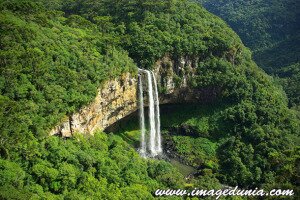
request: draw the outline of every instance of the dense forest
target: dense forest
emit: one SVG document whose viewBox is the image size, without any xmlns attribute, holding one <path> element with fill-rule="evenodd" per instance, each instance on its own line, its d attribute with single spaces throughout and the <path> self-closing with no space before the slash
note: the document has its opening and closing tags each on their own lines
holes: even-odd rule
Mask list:
<svg viewBox="0 0 300 200">
<path fill-rule="evenodd" d="M 231 0 L 227 1 L 223 0 L 197 0 L 200 2 L 210 11 L 223 19 L 230 24 L 230 25 L 238 34 L 246 45 L 254 51 L 257 57 L 256 61 L 261 65 L 265 67 L 271 66 L 276 67 L 287 65 L 299 61 L 299 45 L 300 24 L 299 26 L 300 14 L 299 10 L 300 6 L 299 1 L 291 0 L 264 0 L 266 1 L 258 0 L 251 1 L 237 0 Z M 267 56 L 270 58 L 261 58 Z"/>
<path fill-rule="evenodd" d="M 224 19 L 238 34 L 242 39 L 246 46 L 250 48 L 254 53 L 254 58 L 257 64 L 264 69 L 268 73 L 283 79 L 278 82 L 286 82 L 289 78 L 293 89 L 300 85 L 300 76 L 294 73 L 292 77 L 287 77 L 287 72 L 283 75 L 282 71 L 290 71 L 290 69 L 299 66 L 300 56 L 300 2 L 297 0 L 256 0 L 252 1 L 236 0 L 198 0 L 206 9 Z M 298 90 L 291 93 L 291 89 L 284 83 L 283 86 L 289 98 L 291 107 L 299 106 L 299 101 L 295 101 L 295 96 L 300 97 Z"/>
<path fill-rule="evenodd" d="M 299 118 L 294 110 L 289 109 L 286 95 L 275 79 L 264 73 L 252 59 L 251 51 L 243 45 L 238 35 L 222 20 L 207 11 L 196 2 L 184 0 L 0 0 L 0 92 L 0 199 L 152 199 L 154 191 L 159 188 L 198 188 L 217 189 L 225 185 L 247 188 L 261 187 L 266 189 L 281 188 L 294 189 L 295 193 L 299 194 L 300 125 Z M 64 116 L 77 111 L 95 98 L 97 90 L 105 80 L 117 77 L 126 72 L 137 74 L 137 66 L 151 70 L 156 60 L 166 55 L 199 57 L 195 75 L 188 85 L 194 88 L 220 88 L 221 93 L 218 101 L 208 105 L 198 105 L 191 109 L 179 108 L 179 118 L 164 119 L 164 138 L 173 144 L 174 151 L 188 165 L 195 167 L 198 175 L 191 180 L 186 180 L 176 167 L 164 160 L 148 159 L 141 158 L 134 147 L 122 137 L 125 133 L 97 133 L 93 136 L 77 134 L 72 138 L 49 137 L 48 133 Z M 300 84 L 293 84 L 289 80 L 299 81 L 299 65 L 295 64 L 278 71 L 283 85 L 287 88 L 293 102 L 299 102 L 299 96 L 294 95 Z"/>
</svg>

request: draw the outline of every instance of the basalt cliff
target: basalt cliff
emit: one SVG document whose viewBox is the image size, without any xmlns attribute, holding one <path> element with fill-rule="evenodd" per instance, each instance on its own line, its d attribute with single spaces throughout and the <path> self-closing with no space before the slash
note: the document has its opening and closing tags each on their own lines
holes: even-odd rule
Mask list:
<svg viewBox="0 0 300 200">
<path fill-rule="evenodd" d="M 92 134 L 97 130 L 101 131 L 137 110 L 138 106 L 137 92 L 138 92 L 137 76 L 127 73 L 118 78 L 106 81 L 98 90 L 97 96 L 91 104 L 84 107 L 78 112 L 65 117 L 60 124 L 51 130 L 50 135 L 60 135 L 63 137 L 70 137 L 75 133 Z M 189 103 L 202 102 L 202 103 L 214 101 L 220 92 L 221 88 L 193 88 L 190 83 L 196 73 L 198 58 L 185 57 L 173 58 L 166 56 L 157 61 L 152 69 L 155 75 L 159 89 L 159 94 L 160 104 L 185 103 Z"/>
</svg>

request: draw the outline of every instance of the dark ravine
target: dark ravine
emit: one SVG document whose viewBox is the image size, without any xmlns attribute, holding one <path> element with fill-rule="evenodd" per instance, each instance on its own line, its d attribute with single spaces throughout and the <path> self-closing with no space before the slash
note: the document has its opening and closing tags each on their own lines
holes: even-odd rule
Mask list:
<svg viewBox="0 0 300 200">
<path fill-rule="evenodd" d="M 73 133 L 92 134 L 98 130 L 102 131 L 116 122 L 121 119 L 136 111 L 138 102 L 137 97 L 137 77 L 127 73 L 117 79 L 110 80 L 104 83 L 101 88 L 99 88 L 97 96 L 91 104 L 83 108 L 78 112 L 66 117 L 60 124 L 51 130 L 50 135 L 60 135 L 63 137 L 71 137 Z M 170 59 L 169 55 L 165 57 L 157 61 L 153 67 L 153 71 L 158 81 L 158 85 L 160 92 L 160 104 L 181 103 L 196 103 L 200 102 L 205 103 L 212 102 L 216 100 L 221 91 L 221 88 L 194 88 L 190 87 L 190 81 L 195 76 L 198 58 L 183 57 Z"/>
</svg>

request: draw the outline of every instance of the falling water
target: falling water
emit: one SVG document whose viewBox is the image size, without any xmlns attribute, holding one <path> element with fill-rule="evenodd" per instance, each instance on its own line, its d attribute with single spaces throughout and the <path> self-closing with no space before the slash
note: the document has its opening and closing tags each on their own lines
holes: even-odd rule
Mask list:
<svg viewBox="0 0 300 200">
<path fill-rule="evenodd" d="M 140 116 L 141 138 L 141 146 L 140 153 L 142 157 L 147 157 L 147 147 L 146 142 L 149 141 L 149 143 L 148 148 L 150 152 L 150 156 L 153 157 L 158 155 L 162 153 L 161 137 L 160 128 L 160 121 L 159 100 L 158 96 L 157 83 L 154 74 L 154 73 L 148 70 L 139 69 L 140 74 L 139 77 L 139 86 Z M 146 132 L 145 128 L 145 124 L 143 94 L 143 77 L 142 79 L 143 74 L 141 73 L 145 73 L 147 78 L 148 91 L 149 111 L 149 123 L 150 127 L 149 136 L 149 140 L 146 140 L 145 132 Z"/>
<path fill-rule="evenodd" d="M 139 117 L 140 121 L 141 135 L 141 146 L 140 153 L 142 157 L 146 157 L 146 148 L 145 131 L 145 125 L 144 108 L 143 91 L 143 86 L 142 75 L 139 75 Z"/>
<path fill-rule="evenodd" d="M 162 153 L 161 139 L 160 126 L 160 114 L 159 103 L 158 92 L 156 79 L 154 73 L 152 72 L 153 81 L 154 83 L 155 99 L 155 108 L 156 108 L 155 112 L 156 120 L 155 118 L 156 122 L 156 151 L 158 154 Z"/>
<path fill-rule="evenodd" d="M 148 86 L 149 104 L 149 113 L 150 131 L 150 136 L 149 147 L 151 155 L 156 155 L 155 141 L 156 137 L 155 119 L 155 112 L 154 105 L 153 90 L 152 77 L 151 72 L 147 70 L 146 73 L 147 74 Z"/>
</svg>

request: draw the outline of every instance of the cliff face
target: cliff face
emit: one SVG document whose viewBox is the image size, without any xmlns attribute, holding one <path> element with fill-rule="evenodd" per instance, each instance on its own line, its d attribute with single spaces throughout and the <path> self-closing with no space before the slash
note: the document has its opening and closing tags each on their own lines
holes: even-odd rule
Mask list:
<svg viewBox="0 0 300 200">
<path fill-rule="evenodd" d="M 136 99 L 137 91 L 137 79 L 128 73 L 117 79 L 106 81 L 103 85 L 98 91 L 98 93 L 94 101 L 89 105 L 81 109 L 79 112 L 67 117 L 62 123 L 53 129 L 50 133 L 50 135 L 54 135 L 58 134 L 64 137 L 70 137 L 74 133 L 79 132 L 77 133 L 92 134 L 97 130 L 103 130 L 110 125 L 114 123 L 125 116 L 135 111 L 137 107 L 137 97 Z"/>
<path fill-rule="evenodd" d="M 93 134 L 97 130 L 103 130 L 116 122 L 126 116 L 137 110 L 137 93 L 138 87 L 137 78 L 128 73 L 117 79 L 111 80 L 106 82 L 99 88 L 98 93 L 93 103 L 83 108 L 77 113 L 66 117 L 67 119 L 65 120 L 51 131 L 49 135 L 60 135 L 64 137 L 71 137 L 73 133 Z M 156 62 L 153 69 L 156 78 L 160 93 L 160 104 L 177 103 L 191 103 L 202 102 L 202 103 L 214 101 L 220 92 L 220 89 L 216 88 L 193 88 L 189 86 L 191 81 L 195 75 L 198 59 L 189 57 L 173 58 L 172 59 L 168 56 L 166 56 Z"/>
<path fill-rule="evenodd" d="M 221 91 L 221 88 L 208 87 L 206 88 L 196 88 L 191 86 L 191 81 L 196 77 L 199 58 L 197 57 L 188 57 L 190 56 L 175 58 L 171 58 L 168 55 L 156 62 L 153 70 L 157 79 L 160 90 L 160 104 L 175 103 L 207 103 L 215 101 Z"/>
</svg>

